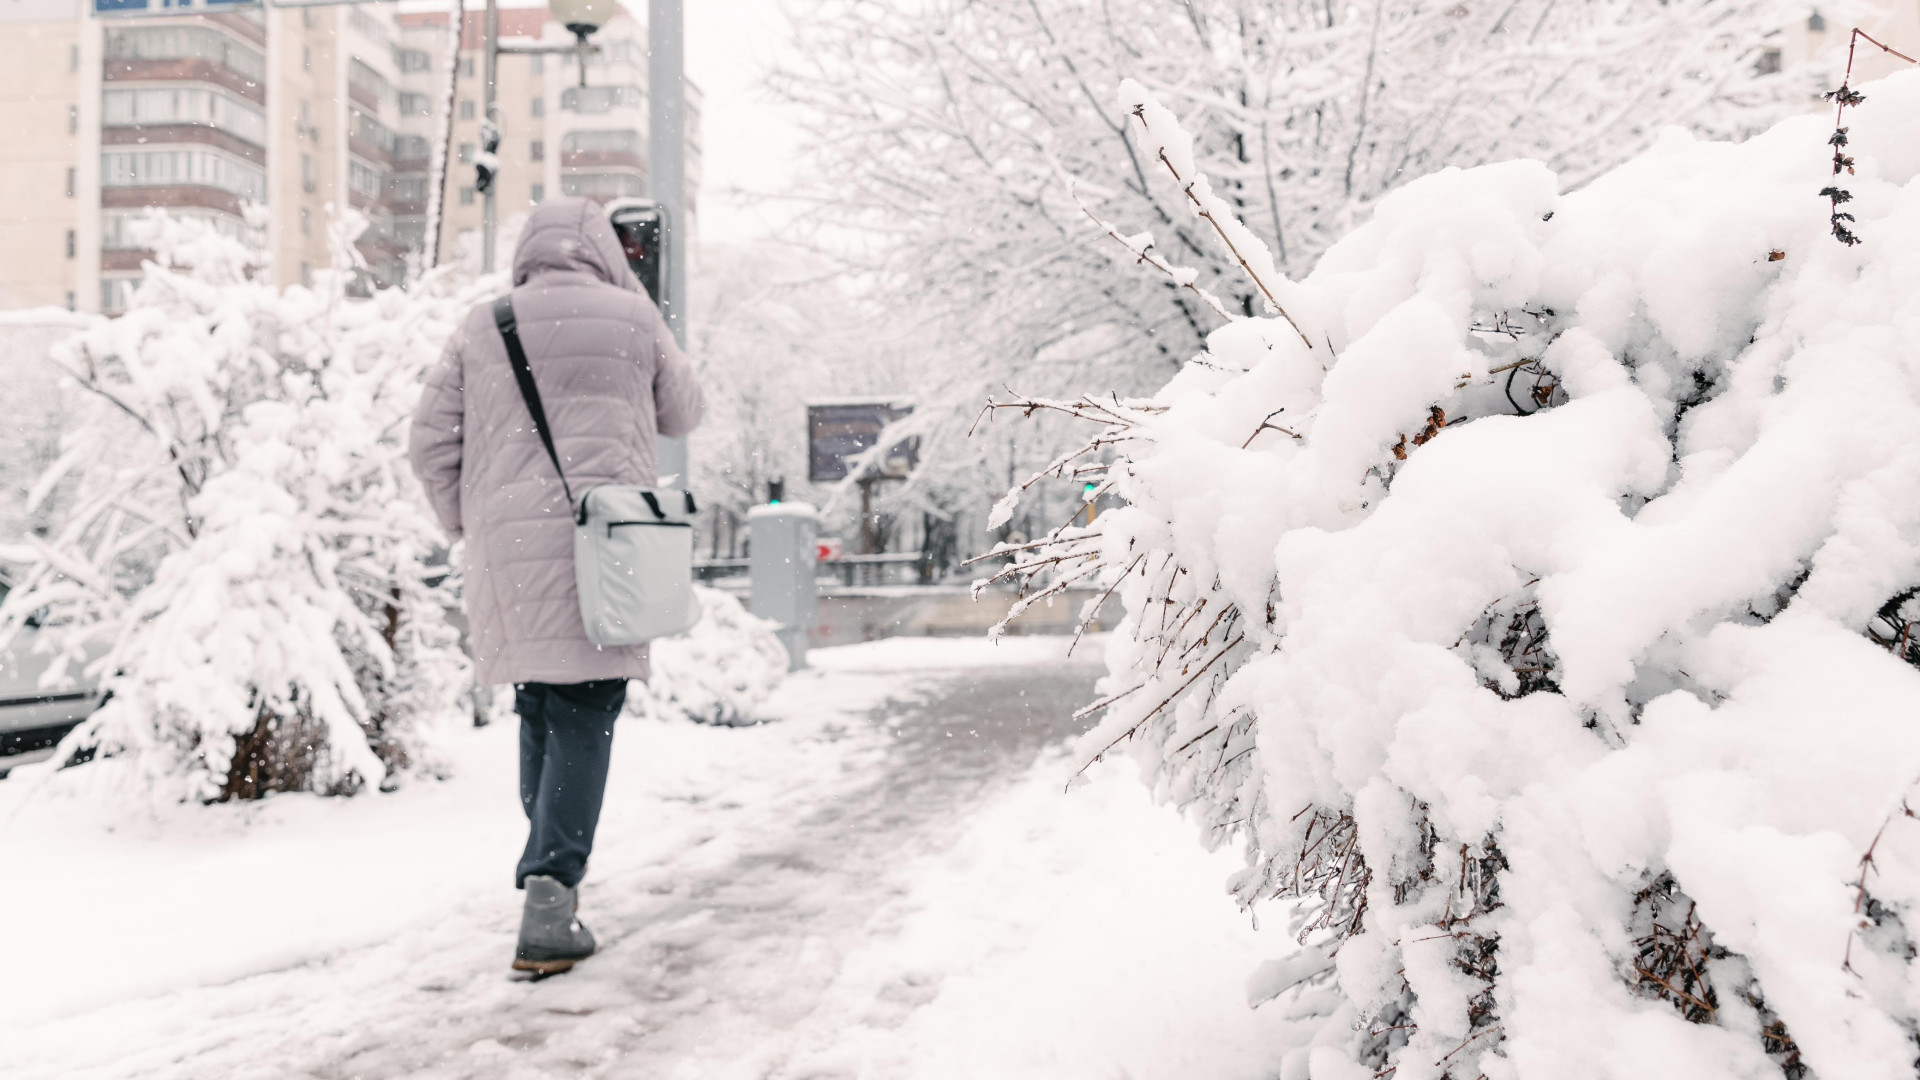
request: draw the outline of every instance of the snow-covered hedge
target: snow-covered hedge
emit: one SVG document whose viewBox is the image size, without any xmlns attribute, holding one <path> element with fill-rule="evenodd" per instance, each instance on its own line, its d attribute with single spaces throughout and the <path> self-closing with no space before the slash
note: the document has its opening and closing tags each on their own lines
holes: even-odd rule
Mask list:
<svg viewBox="0 0 1920 1080">
<path fill-rule="evenodd" d="M 0 553 L 31 568 L 0 610 L 0 640 L 32 621 L 42 624 L 36 644 L 63 653 L 54 678 L 78 662 L 109 696 L 106 705 L 67 739 L 62 752 L 90 747 L 111 760 L 112 785 L 130 771 L 164 797 L 206 800 L 258 796 L 272 790 L 355 791 L 390 782 L 419 755 L 425 725 L 463 701 L 467 668 L 451 625 L 441 535 L 424 508 L 404 458 L 404 430 L 422 373 L 482 284 L 434 276 L 410 289 L 353 300 L 345 290 L 355 259 L 346 226 L 334 225 L 335 266 L 312 288 L 275 289 L 244 248 L 199 224 L 155 217 L 146 224 L 156 256 L 123 316 L 98 319 L 55 353 L 86 403 L 37 493 L 66 476 L 74 504 L 50 534 Z"/>
<path fill-rule="evenodd" d="M 1231 886 L 1243 905 L 1285 898 L 1305 951 L 1264 968 L 1254 993 L 1328 1016 L 1321 1035 L 1287 1064 L 1286 1078 L 1823 1077 L 1914 1076 L 1920 1018 L 1914 906 L 1920 902 L 1920 829 L 1903 802 L 1920 772 L 1920 603 L 1920 74 L 1864 86 L 1867 102 L 1849 115 L 1858 248 L 1828 236 L 1829 117 L 1796 118 L 1737 146 L 1666 132 L 1647 153 L 1569 193 L 1535 161 L 1444 171 L 1401 188 L 1298 283 L 1279 278 L 1253 234 L 1215 216 L 1222 235 L 1289 318 L 1234 319 L 1152 400 L 1017 401 L 1098 421 L 1101 438 L 1055 475 L 1094 461 L 1125 506 L 1016 556 L 1030 589 L 1106 574 L 1129 612 L 1110 647 L 1111 685 L 1081 756 L 1133 753 L 1162 795 L 1198 818 L 1207 843 L 1242 842 L 1249 867 Z M 1131 85 L 1121 91 L 1145 159 L 1200 212 L 1219 211 L 1169 114 Z"/>
<path fill-rule="evenodd" d="M 787 675 L 788 657 L 772 622 L 749 614 L 737 599 L 716 589 L 696 585 L 695 595 L 701 606 L 701 617 L 686 634 L 654 641 L 650 647 L 650 680 L 632 683 L 627 711 L 660 719 L 681 719 L 722 726 L 739 726 L 754 723 L 754 713 Z"/>
</svg>

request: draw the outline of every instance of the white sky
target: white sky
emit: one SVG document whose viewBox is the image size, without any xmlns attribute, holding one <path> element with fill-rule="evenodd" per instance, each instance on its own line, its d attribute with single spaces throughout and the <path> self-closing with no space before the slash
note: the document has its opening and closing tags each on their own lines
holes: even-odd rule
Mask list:
<svg viewBox="0 0 1920 1080">
<path fill-rule="evenodd" d="M 772 233 L 782 216 L 778 208 L 754 207 L 748 195 L 782 193 L 791 177 L 797 144 L 789 114 L 776 107 L 763 87 L 765 73 L 791 46 L 790 28 L 779 0 L 685 0 L 686 74 L 705 94 L 702 123 L 703 175 L 699 196 L 701 240 L 708 242 L 739 242 Z M 638 13 L 648 0 L 627 0 Z"/>
</svg>

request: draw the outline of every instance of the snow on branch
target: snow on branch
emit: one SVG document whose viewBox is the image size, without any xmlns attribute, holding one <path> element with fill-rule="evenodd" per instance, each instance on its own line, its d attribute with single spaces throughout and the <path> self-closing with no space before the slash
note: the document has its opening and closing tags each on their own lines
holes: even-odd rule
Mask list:
<svg viewBox="0 0 1920 1080">
<path fill-rule="evenodd" d="M 1108 654 L 1111 675 L 1073 764 L 1130 756 L 1160 795 L 1192 816 L 1206 845 L 1238 844 L 1246 861 L 1228 889 L 1248 909 L 1277 900 L 1304 952 L 1266 965 L 1248 996 L 1320 1020 L 1286 1075 L 1635 1080 L 1685 1060 L 1688 1077 L 1909 1076 L 1920 1029 L 1920 821 L 1908 801 L 1920 768 L 1920 457 L 1899 433 L 1920 430 L 1920 357 L 1902 298 L 1918 289 L 1920 71 L 1852 90 L 1851 204 L 1877 241 L 1850 253 L 1825 240 L 1834 223 L 1805 215 L 1803 119 L 1738 145 L 1678 137 L 1573 191 L 1537 161 L 1437 172 L 1392 193 L 1298 285 L 1268 278 L 1260 250 L 1223 226 L 1220 235 L 1295 316 L 1232 320 L 1152 399 L 1014 395 L 981 413 L 1063 417 L 1089 434 L 1007 494 L 1007 507 L 1041 478 L 1092 475 L 1118 506 L 991 554 L 995 574 L 1034 602 L 1091 582 L 1125 605 Z M 1136 89 L 1150 151 L 1210 213 L 1187 147 Z M 1297 347 L 1302 325 L 1340 343 L 1337 357 Z"/>
<path fill-rule="evenodd" d="M 1192 137 L 1181 127 L 1176 117 L 1137 82 L 1129 78 L 1120 83 L 1119 94 L 1122 106 L 1141 123 L 1146 149 L 1166 167 L 1191 205 L 1195 215 L 1207 221 L 1235 260 L 1260 291 L 1269 313 L 1278 314 L 1292 327 L 1309 350 L 1315 347 L 1304 331 L 1283 306 L 1277 294 L 1291 285 L 1275 267 L 1270 251 L 1239 219 L 1232 207 L 1215 195 L 1206 176 L 1198 172 L 1192 149 Z"/>
</svg>

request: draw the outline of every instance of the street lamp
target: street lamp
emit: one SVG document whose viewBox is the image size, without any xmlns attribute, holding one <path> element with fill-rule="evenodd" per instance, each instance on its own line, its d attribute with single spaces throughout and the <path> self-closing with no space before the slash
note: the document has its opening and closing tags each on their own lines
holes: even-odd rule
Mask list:
<svg viewBox="0 0 1920 1080">
<path fill-rule="evenodd" d="M 553 18 L 576 36 L 575 50 L 579 57 L 580 87 L 586 87 L 586 58 L 593 49 L 588 43 L 588 38 L 618 14 L 620 10 L 618 0 L 549 0 L 549 10 Z M 556 47 L 533 47 L 524 49 L 509 48 L 505 50 L 513 52 L 534 51 L 566 51 Z"/>
<path fill-rule="evenodd" d="M 617 0 L 550 0 L 549 9 L 554 19 L 575 34 L 580 48 L 584 51 L 588 38 L 616 15 L 620 9 Z M 581 85 L 585 85 L 584 66 Z"/>
<path fill-rule="evenodd" d="M 486 0 L 484 20 L 485 53 L 484 96 L 480 154 L 476 158 L 476 189 L 483 194 L 483 271 L 494 271 L 497 227 L 497 207 L 494 181 L 498 171 L 497 151 L 501 138 L 497 104 L 498 57 L 504 53 L 522 55 L 574 53 L 579 61 L 579 86 L 587 86 L 587 57 L 597 50 L 587 39 L 619 13 L 619 0 L 549 0 L 550 15 L 575 35 L 574 45 L 536 45 L 508 46 L 500 44 L 498 0 Z"/>
</svg>

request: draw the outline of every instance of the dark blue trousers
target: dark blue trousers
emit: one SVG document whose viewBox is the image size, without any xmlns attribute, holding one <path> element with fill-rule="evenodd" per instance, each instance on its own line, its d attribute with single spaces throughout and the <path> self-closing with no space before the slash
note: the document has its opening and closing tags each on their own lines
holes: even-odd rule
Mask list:
<svg viewBox="0 0 1920 1080">
<path fill-rule="evenodd" d="M 602 806 L 615 722 L 624 705 L 628 682 L 618 679 L 573 684 L 517 683 L 514 708 L 520 717 L 520 796 L 531 826 L 526 846 L 516 870 L 516 887 L 523 888 L 528 875 L 551 876 L 570 888 L 577 886 L 584 874 Z"/>
</svg>

